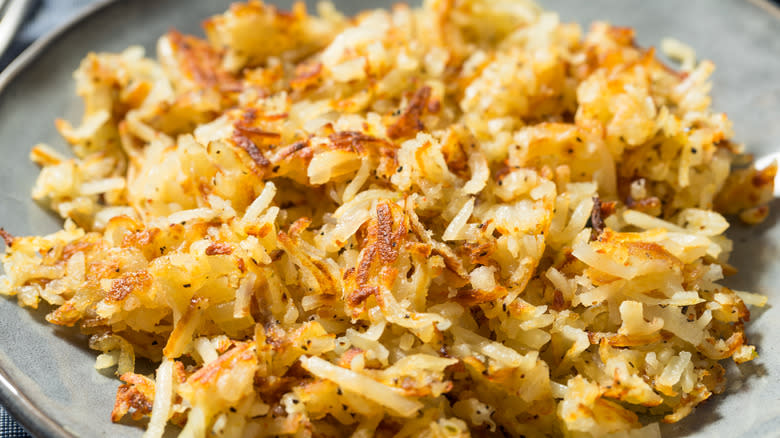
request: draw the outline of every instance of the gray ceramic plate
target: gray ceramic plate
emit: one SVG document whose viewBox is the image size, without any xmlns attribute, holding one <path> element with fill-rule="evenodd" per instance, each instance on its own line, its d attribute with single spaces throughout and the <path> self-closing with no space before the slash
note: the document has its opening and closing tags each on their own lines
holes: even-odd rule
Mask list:
<svg viewBox="0 0 780 438">
<path fill-rule="evenodd" d="M 80 19 L 30 48 L 0 76 L 0 224 L 14 234 L 38 234 L 55 231 L 60 222 L 29 199 L 30 190 L 38 171 L 28 160 L 28 151 L 35 143 L 44 142 L 66 149 L 52 125 L 55 117 L 79 120 L 81 108 L 76 98 L 71 74 L 87 51 L 118 51 L 132 44 L 143 44 L 152 54 L 156 38 L 174 26 L 182 31 L 198 33 L 201 19 L 225 9 L 230 0 L 125 0 L 93 8 Z M 715 108 L 727 111 L 735 124 L 737 137 L 759 156 L 780 149 L 780 11 L 766 2 L 739 0 L 651 1 L 633 0 L 547 0 L 546 7 L 559 11 L 564 19 L 588 23 L 596 19 L 606 19 L 614 23 L 636 27 L 641 45 L 657 45 L 662 37 L 671 35 L 694 46 L 700 56 L 714 60 L 718 67 L 714 77 Z M 86 340 L 74 332 L 53 327 L 43 322 L 44 311 L 32 312 L 18 308 L 14 300 L 0 299 L 0 400 L 34 435 L 50 437 L 73 436 L 141 436 L 141 428 L 111 424 L 109 418 L 117 383 L 110 375 L 103 375 L 93 370 L 94 355 L 86 346 Z M 733 369 L 727 396 L 714 397 L 679 425 L 665 426 L 665 435 L 706 437 L 721 436 L 738 437 L 777 436 L 780 429 L 780 311 L 776 286 L 780 281 L 780 226 L 774 226 L 780 216 L 780 206 L 777 202 L 767 223 L 756 228 L 731 230 L 737 246 L 732 260 L 742 272 L 729 280 L 732 287 L 770 294 L 772 306 L 762 312 L 756 312 L 750 326 L 751 340 L 758 344 L 761 358 L 739 369 Z M 334 2 L 343 10 L 354 13 L 358 7 L 379 6 L 390 2 L 350 0 Z M 289 8 L 289 1 L 279 3 Z"/>
</svg>

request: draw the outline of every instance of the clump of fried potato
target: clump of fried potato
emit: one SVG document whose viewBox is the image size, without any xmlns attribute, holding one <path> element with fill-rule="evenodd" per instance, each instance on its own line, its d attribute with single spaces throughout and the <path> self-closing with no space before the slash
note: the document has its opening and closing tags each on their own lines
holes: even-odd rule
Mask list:
<svg viewBox="0 0 780 438">
<path fill-rule="evenodd" d="M 705 60 L 679 73 L 657 61 L 653 50 L 635 46 L 633 30 L 596 22 L 588 33 L 527 1 L 427 0 L 419 10 L 402 5 L 346 17 L 324 2 L 313 15 L 300 3 L 289 13 L 258 1 L 238 4 L 205 22 L 206 40 L 172 31 L 160 38 L 155 60 L 138 48 L 88 55 L 75 74 L 77 92 L 86 104 L 81 124 L 56 123 L 75 155 L 72 159 L 43 144 L 32 149 L 31 158 L 43 167 L 32 195 L 66 219 L 62 230 L 47 236 L 15 237 L 6 232 L 0 291 L 35 309 L 42 300 L 54 308 L 45 319 L 89 333 L 99 368 L 115 367 L 122 381 L 111 419 L 149 417 L 147 437 L 160 436 L 169 422 L 181 426 L 183 437 L 318 436 L 388 437 L 523 436 L 659 436 L 658 421 L 676 422 L 725 386 L 723 359 L 741 363 L 757 357 L 743 332 L 749 305 L 764 305 L 766 298 L 721 286 L 731 248 L 722 211 L 755 223 L 763 218 L 777 168 L 730 170 L 742 147 L 733 142 L 728 118 L 710 109 L 708 77 L 714 66 Z M 135 373 L 137 356 L 160 363 L 154 377 Z"/>
</svg>

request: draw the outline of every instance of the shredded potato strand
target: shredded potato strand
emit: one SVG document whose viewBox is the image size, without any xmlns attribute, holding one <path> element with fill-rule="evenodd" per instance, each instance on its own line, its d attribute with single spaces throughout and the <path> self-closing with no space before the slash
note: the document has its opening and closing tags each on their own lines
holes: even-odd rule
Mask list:
<svg viewBox="0 0 780 438">
<path fill-rule="evenodd" d="M 121 380 L 111 420 L 148 422 L 146 437 L 159 437 L 173 423 L 184 437 L 341 436 L 449 437 L 482 436 L 660 436 L 658 421 L 677 422 L 726 386 L 722 359 L 743 363 L 758 356 L 744 333 L 750 306 L 766 306 L 767 297 L 724 287 L 720 282 L 730 271 L 726 213 L 755 224 L 766 217 L 777 167 L 732 166 L 741 153 L 726 116 L 710 109 L 710 62 L 697 60 L 691 48 L 669 39 L 662 46 L 683 63 L 684 74 L 660 63 L 652 50 L 635 46 L 633 30 L 597 22 L 586 32 L 527 1 L 438 0 L 346 17 L 324 2 L 312 13 L 300 2 L 289 12 L 252 0 L 204 21 L 205 39 L 170 31 L 159 39 L 155 59 L 136 46 L 119 53 L 89 53 L 74 75 L 86 111 L 80 123 L 55 121 L 72 154 L 37 144 L 29 156 L 42 168 L 31 195 L 65 220 L 62 229 L 50 235 L 25 237 L 0 229 L 5 245 L 0 292 L 33 309 L 46 302 L 48 323 L 81 328 L 97 351 L 96 368 L 115 368 Z M 134 372 L 137 356 L 160 364 L 154 378 Z"/>
</svg>

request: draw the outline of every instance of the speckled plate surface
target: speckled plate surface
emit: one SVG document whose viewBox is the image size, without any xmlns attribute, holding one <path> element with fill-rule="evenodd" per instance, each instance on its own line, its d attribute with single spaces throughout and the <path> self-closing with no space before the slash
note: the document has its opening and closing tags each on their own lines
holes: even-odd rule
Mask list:
<svg viewBox="0 0 780 438">
<path fill-rule="evenodd" d="M 0 225 L 16 235 L 50 233 L 58 228 L 60 221 L 30 200 L 29 192 L 39 170 L 27 159 L 30 147 L 41 141 L 66 150 L 52 124 L 56 116 L 78 121 L 82 107 L 74 93 L 72 73 L 87 51 L 118 51 L 132 44 L 144 45 L 151 54 L 157 37 L 172 27 L 198 34 L 201 19 L 225 9 L 230 0 L 126 0 L 99 5 L 53 35 L 35 44 L 0 75 Z M 636 28 L 640 45 L 658 45 L 663 36 L 673 36 L 695 47 L 699 56 L 713 60 L 718 67 L 714 76 L 714 108 L 728 112 L 735 125 L 737 140 L 747 144 L 749 150 L 759 156 L 780 150 L 780 10 L 763 0 L 690 0 L 683 2 L 672 0 L 542 0 L 544 7 L 559 11 L 563 20 L 588 24 L 596 18 Z M 93 369 L 95 355 L 86 347 L 86 339 L 75 332 L 47 325 L 42 318 L 47 309 L 32 312 L 18 307 L 13 299 L 0 299 L 0 401 L 37 437 L 141 436 L 142 430 L 136 426 L 111 424 L 109 418 L 118 382 L 109 374 L 100 374 Z M 712 398 L 681 423 L 664 427 L 664 436 L 717 437 L 767 437 L 780 435 L 780 307 L 780 225 L 780 203 L 775 202 L 770 217 L 763 225 L 748 229 L 735 226 L 730 232 L 736 247 L 731 260 L 741 272 L 727 281 L 729 286 L 770 295 L 770 307 L 755 313 L 749 327 L 752 342 L 758 344 L 760 359 L 739 368 L 731 367 L 727 394 Z M 378 1 L 334 1 L 345 12 L 392 3 Z M 289 1 L 277 1 L 281 6 L 289 7 Z"/>
</svg>

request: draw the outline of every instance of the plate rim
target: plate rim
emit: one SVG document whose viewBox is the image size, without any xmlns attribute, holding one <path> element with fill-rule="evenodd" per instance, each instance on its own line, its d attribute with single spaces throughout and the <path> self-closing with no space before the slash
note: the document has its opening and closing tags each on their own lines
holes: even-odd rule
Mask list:
<svg viewBox="0 0 780 438">
<path fill-rule="evenodd" d="M 48 415 L 25 394 L 20 386 L 12 380 L 9 374 L 0 363 L 0 404 L 31 436 L 43 438 L 77 438 L 66 427 L 54 418 Z M 61 35 L 75 27 L 80 22 L 111 5 L 117 4 L 119 0 L 99 0 L 79 10 L 75 15 L 36 40 L 9 64 L 0 74 L 0 97 L 19 74 L 36 59 L 37 59 L 48 46 Z"/>
<path fill-rule="evenodd" d="M 48 415 L 25 395 L 19 385 L 14 382 L 0 363 L 0 404 L 31 436 L 46 438 L 52 437 L 63 438 L 77 438 L 74 434 L 54 418 Z M 74 16 L 37 39 L 17 56 L 0 74 L 0 97 L 19 74 L 42 54 L 49 45 L 61 35 L 70 30 L 89 17 L 101 11 L 108 10 L 109 6 L 120 4 L 119 0 L 99 0 L 81 9 Z M 745 2 L 764 10 L 768 14 L 780 22 L 780 2 L 776 3 L 772 0 L 744 0 Z M 395 3 L 399 1 L 405 2 L 409 0 L 391 0 Z"/>
</svg>

